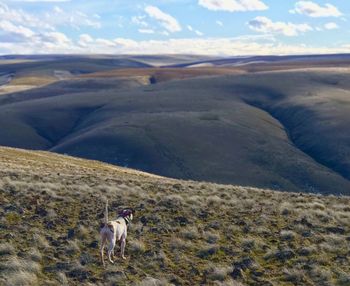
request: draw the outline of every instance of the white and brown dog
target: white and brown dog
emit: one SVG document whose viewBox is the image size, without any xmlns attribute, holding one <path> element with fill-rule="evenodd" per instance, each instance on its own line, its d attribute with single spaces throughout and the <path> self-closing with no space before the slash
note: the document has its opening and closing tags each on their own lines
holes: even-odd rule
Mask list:
<svg viewBox="0 0 350 286">
<path fill-rule="evenodd" d="M 109 221 L 108 218 L 108 201 L 106 202 L 105 223 L 103 227 L 100 232 L 101 238 L 101 242 L 100 253 L 101 259 L 103 266 L 105 266 L 104 257 L 104 250 L 105 246 L 109 241 L 108 252 L 108 258 L 111 263 L 115 263 L 112 259 L 112 254 L 114 257 L 114 249 L 117 241 L 120 241 L 121 255 L 122 259 L 126 259 L 124 255 L 126 242 L 127 232 L 127 227 L 130 222 L 133 218 L 134 210 L 130 208 L 123 209 L 119 214 L 116 220 Z"/>
</svg>

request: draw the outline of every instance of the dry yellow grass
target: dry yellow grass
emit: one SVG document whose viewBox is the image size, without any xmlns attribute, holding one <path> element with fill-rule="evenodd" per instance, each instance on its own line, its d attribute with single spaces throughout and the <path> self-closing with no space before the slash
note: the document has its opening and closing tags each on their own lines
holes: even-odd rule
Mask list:
<svg viewBox="0 0 350 286">
<path fill-rule="evenodd" d="M 0 86 L 0 95 L 3 94 L 13 93 L 28 90 L 39 87 L 43 86 L 56 82 L 58 79 L 54 77 L 48 76 L 36 75 L 38 76 L 15 76 L 8 84 Z"/>
<path fill-rule="evenodd" d="M 242 69 L 236 68 L 228 68 L 206 67 L 199 68 L 129 68 L 112 70 L 93 73 L 80 76 L 80 78 L 109 78 L 114 77 L 121 78 L 125 77 L 129 78 L 138 76 L 139 77 L 148 77 L 157 82 L 162 82 L 172 80 L 176 80 L 192 78 L 197 77 L 210 76 L 230 74 L 242 74 L 246 72 Z"/>
<path fill-rule="evenodd" d="M 278 192 L 233 186 L 174 180 L 96 162 L 42 152 L 26 151 L 10 148 L 0 148 L 0 197 L 1 201 L 0 256 L 0 285 L 212 285 L 349 285 L 350 281 L 350 197 L 342 197 Z M 114 216 L 118 207 L 131 206 L 136 209 L 135 219 L 130 226 L 126 250 L 128 258 L 125 262 L 117 258 L 115 265 L 108 265 L 105 270 L 98 260 L 98 231 L 103 218 L 104 202 L 108 198 L 110 202 L 110 217 Z"/>
</svg>

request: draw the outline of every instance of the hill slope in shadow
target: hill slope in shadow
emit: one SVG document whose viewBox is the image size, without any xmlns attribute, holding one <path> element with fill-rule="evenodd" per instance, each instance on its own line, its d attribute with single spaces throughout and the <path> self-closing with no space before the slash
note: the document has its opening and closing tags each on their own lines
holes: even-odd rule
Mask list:
<svg viewBox="0 0 350 286">
<path fill-rule="evenodd" d="M 288 66 L 279 71 L 251 72 L 246 66 L 240 70 L 236 68 L 184 68 L 158 69 L 152 68 L 107 70 L 59 81 L 36 89 L 0 96 L 0 144 L 22 148 L 48 150 L 125 166 L 169 177 L 217 182 L 295 191 L 342 194 L 350 194 L 350 134 L 346 131 L 350 120 L 349 75 L 348 69 L 328 68 L 293 70 Z"/>
</svg>

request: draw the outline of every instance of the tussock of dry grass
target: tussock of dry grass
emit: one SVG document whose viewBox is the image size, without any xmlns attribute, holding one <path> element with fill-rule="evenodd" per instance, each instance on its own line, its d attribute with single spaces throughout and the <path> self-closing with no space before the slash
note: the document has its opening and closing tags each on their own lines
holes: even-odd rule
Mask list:
<svg viewBox="0 0 350 286">
<path fill-rule="evenodd" d="M 44 153 L 27 152 L 4 148 L 0 148 L 1 227 L 0 232 L 0 284 L 9 285 L 232 285 L 349 285 L 350 277 L 350 201 L 348 197 L 323 196 L 276 192 L 240 187 L 172 180 L 89 161 Z M 114 218 L 119 208 L 130 206 L 136 208 L 136 216 L 128 231 L 126 254 L 128 258 L 125 262 L 117 257 L 116 264 L 101 268 L 98 255 L 98 235 L 100 224 L 103 219 L 104 203 L 108 197 L 110 204 L 110 218 Z"/>
</svg>

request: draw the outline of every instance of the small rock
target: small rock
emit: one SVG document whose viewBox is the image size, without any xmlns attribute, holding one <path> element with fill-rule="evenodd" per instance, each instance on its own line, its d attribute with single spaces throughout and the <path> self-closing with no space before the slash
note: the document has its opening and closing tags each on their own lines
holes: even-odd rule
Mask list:
<svg viewBox="0 0 350 286">
<path fill-rule="evenodd" d="M 176 221 L 182 226 L 186 226 L 189 222 L 187 218 L 182 216 L 178 217 L 176 217 L 175 220 Z"/>
<path fill-rule="evenodd" d="M 341 235 L 345 234 L 345 229 L 342 227 L 328 227 L 325 229 L 329 232 L 336 234 L 343 234 Z"/>
<path fill-rule="evenodd" d="M 209 257 L 209 256 L 213 255 L 218 252 L 218 247 L 214 246 L 213 246 L 212 247 L 205 249 L 200 250 L 198 254 L 198 258 L 199 257 L 204 259 Z"/>
<path fill-rule="evenodd" d="M 75 230 L 73 229 L 69 229 L 67 234 L 67 238 L 70 239 L 72 239 L 75 235 Z"/>
<path fill-rule="evenodd" d="M 242 273 L 242 269 L 237 267 L 235 267 L 232 272 L 231 274 L 230 274 L 233 279 L 241 278 L 243 276 Z"/>
<path fill-rule="evenodd" d="M 312 253 L 311 252 L 308 248 L 300 248 L 302 249 L 298 250 L 298 254 L 302 256 L 308 256 Z"/>
<path fill-rule="evenodd" d="M 127 268 L 127 272 L 131 274 L 132 275 L 136 275 L 138 272 L 135 268 L 129 265 Z"/>
<path fill-rule="evenodd" d="M 95 248 L 94 249 L 98 248 L 98 241 L 96 240 L 92 242 L 89 244 L 90 249 L 91 248 Z"/>
<path fill-rule="evenodd" d="M 179 183 L 175 184 L 174 183 L 173 188 L 177 190 L 181 190 L 182 188 L 181 184 L 177 184 Z"/>
<path fill-rule="evenodd" d="M 242 230 L 244 231 L 242 232 L 246 234 L 250 232 L 250 227 L 247 225 L 245 225 Z"/>
<path fill-rule="evenodd" d="M 45 227 L 48 229 L 53 229 L 55 227 L 55 223 L 51 221 L 45 223 Z"/>
<path fill-rule="evenodd" d="M 148 221 L 146 217 L 144 216 L 143 215 L 140 219 L 141 223 L 144 225 L 146 225 Z"/>
<path fill-rule="evenodd" d="M 214 222 L 210 222 L 208 225 L 209 228 L 218 229 L 222 228 L 221 227 L 221 225 L 219 221 L 213 221 Z"/>
<path fill-rule="evenodd" d="M 120 280 L 120 279 L 125 281 L 127 278 L 124 272 L 122 271 L 107 271 L 106 273 L 105 271 L 104 278 L 107 279 L 111 280 L 111 276 L 113 280 Z"/>
<path fill-rule="evenodd" d="M 202 209 L 201 213 L 198 214 L 198 217 L 202 219 L 204 219 L 208 218 L 208 214 L 209 216 L 208 212 L 207 212 L 203 210 Z"/>
<path fill-rule="evenodd" d="M 35 213 L 38 215 L 42 217 L 45 217 L 46 216 L 48 212 L 42 207 L 38 206 L 39 207 L 36 207 Z"/>
<path fill-rule="evenodd" d="M 8 233 L 5 235 L 5 239 L 10 240 L 8 239 L 12 239 L 16 236 L 12 233 Z"/>
<path fill-rule="evenodd" d="M 243 270 L 250 269 L 252 268 L 254 264 L 254 260 L 253 260 L 249 257 L 246 257 L 242 258 L 242 259 L 238 261 L 233 263 L 234 268 L 239 268 Z"/>
<path fill-rule="evenodd" d="M 82 281 L 88 279 L 90 272 L 82 267 L 77 267 L 75 268 L 69 272 L 68 271 L 68 276 L 76 279 L 80 281 Z"/>
<path fill-rule="evenodd" d="M 256 277 L 260 277 L 263 276 L 264 272 L 255 270 L 251 272 L 252 275 Z"/>
<path fill-rule="evenodd" d="M 82 253 L 80 256 L 80 261 L 81 265 L 85 266 L 84 265 L 93 263 L 94 260 L 92 256 L 88 253 Z"/>
<path fill-rule="evenodd" d="M 294 257 L 295 255 L 295 253 L 290 249 L 285 249 L 278 251 L 275 255 L 276 259 L 283 261 L 288 260 Z"/>
<path fill-rule="evenodd" d="M 54 241 L 51 241 L 51 245 L 57 248 L 58 247 L 62 244 L 58 241 L 56 240 L 52 240 Z"/>
<path fill-rule="evenodd" d="M 303 237 L 311 237 L 312 236 L 312 232 L 307 230 L 308 231 L 303 231 L 302 234 Z"/>
<path fill-rule="evenodd" d="M 71 266 L 70 263 L 64 262 L 59 262 L 54 265 L 52 265 L 44 267 L 44 272 L 50 272 L 65 271 L 69 270 Z"/>
<path fill-rule="evenodd" d="M 157 201 L 154 199 L 147 199 L 147 203 L 153 205 L 157 204 Z"/>
<path fill-rule="evenodd" d="M 302 224 L 307 226 L 308 227 L 313 227 L 313 224 L 308 221 L 305 217 L 303 217 L 300 222 Z"/>
</svg>

